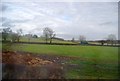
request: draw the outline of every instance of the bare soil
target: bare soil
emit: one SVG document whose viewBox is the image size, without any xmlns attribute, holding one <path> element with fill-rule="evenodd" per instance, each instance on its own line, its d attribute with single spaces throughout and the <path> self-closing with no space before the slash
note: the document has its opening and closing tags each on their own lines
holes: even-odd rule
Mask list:
<svg viewBox="0 0 120 81">
<path fill-rule="evenodd" d="M 2 62 L 3 74 L 2 72 L 3 76 L 3 79 L 64 79 L 65 77 L 65 72 L 68 70 L 65 68 L 65 64 L 66 64 L 68 60 L 73 59 L 78 59 L 76 58 L 60 56 L 51 55 L 47 55 L 41 54 L 43 55 L 34 54 L 22 52 L 14 52 L 8 51 L 6 52 L 2 52 L 2 54 L 0 52 L 0 55 L 2 55 L 2 58 L 0 58 L 0 59 Z"/>
</svg>

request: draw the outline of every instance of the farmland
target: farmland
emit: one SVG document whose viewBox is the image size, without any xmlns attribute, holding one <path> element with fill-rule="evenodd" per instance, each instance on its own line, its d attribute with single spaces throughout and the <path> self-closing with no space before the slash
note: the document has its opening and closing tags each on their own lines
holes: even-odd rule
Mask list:
<svg viewBox="0 0 120 81">
<path fill-rule="evenodd" d="M 29 41 L 27 37 L 21 37 L 20 42 L 34 42 L 45 43 L 45 39 L 41 37 L 37 38 L 30 38 L 30 39 Z M 78 42 L 74 42 L 62 40 L 53 39 L 52 42 L 53 43 L 57 43 L 70 44 L 78 44 Z M 49 44 L 49 41 L 48 42 Z"/>
<path fill-rule="evenodd" d="M 120 45 L 120 40 L 118 36 L 118 12 L 119 3 L 103 2 L 98 3 L 98 2 L 93 3 L 89 2 L 77 2 L 73 0 L 72 1 L 66 0 L 54 2 L 46 1 L 41 2 L 33 0 L 26 0 L 21 3 L 20 0 L 18 0 L 18 4 L 15 0 L 10 0 L 10 2 L 6 0 L 2 2 L 2 9 L 0 9 L 3 14 L 0 18 L 1 23 L 0 32 L 0 64 L 2 67 L 2 79 L 28 79 L 31 81 L 31 79 L 61 79 L 65 80 L 74 79 L 94 79 L 99 80 L 108 79 L 120 79 L 119 74 L 118 53 Z"/>
<path fill-rule="evenodd" d="M 81 78 L 86 79 L 84 78 L 93 79 L 98 79 L 104 78 L 102 79 L 110 78 L 114 78 L 112 79 L 118 78 L 118 49 L 117 47 L 113 47 L 95 46 L 75 46 L 59 45 L 47 45 L 29 44 L 17 44 L 12 47 L 15 51 L 21 51 L 27 53 L 31 53 L 31 54 L 40 56 L 44 55 L 48 57 L 48 58 L 53 57 L 61 57 L 72 58 L 64 61 L 63 62 L 61 58 L 60 64 L 63 64 L 65 70 L 66 69 L 68 70 L 65 73 L 65 78 L 72 79 L 78 78 L 79 79 Z M 68 67 L 71 66 L 73 67 Z M 73 58 L 75 59 L 72 59 Z"/>
<path fill-rule="evenodd" d="M 93 46 L 67 46 L 63 45 L 65 46 L 53 45 L 45 45 L 29 44 L 24 44 L 17 46 L 20 48 L 17 50 L 20 50 L 28 52 L 44 54 L 52 54 L 56 55 L 69 56 L 80 57 L 89 58 L 87 59 L 91 58 L 95 58 L 99 60 L 106 61 L 106 60 L 117 61 L 118 48 L 113 47 L 109 47 Z M 106 58 L 107 56 L 107 60 Z"/>
</svg>

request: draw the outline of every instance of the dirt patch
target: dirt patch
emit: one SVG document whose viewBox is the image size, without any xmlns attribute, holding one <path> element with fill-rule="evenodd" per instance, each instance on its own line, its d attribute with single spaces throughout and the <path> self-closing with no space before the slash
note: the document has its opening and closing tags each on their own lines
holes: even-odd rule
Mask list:
<svg viewBox="0 0 120 81">
<path fill-rule="evenodd" d="M 43 59 L 44 60 L 48 60 L 58 64 L 62 64 L 65 63 L 70 60 L 86 60 L 86 59 L 78 57 L 70 56 L 62 56 L 51 54 L 39 54 L 27 52 L 19 51 L 16 52 L 19 54 L 25 54 L 32 55 L 34 57 L 38 57 Z"/>
<path fill-rule="evenodd" d="M 23 54 L 12 52 L 3 52 L 2 55 L 2 61 L 3 63 L 12 64 L 19 64 L 31 66 L 37 66 L 41 65 L 52 64 L 53 62 L 46 60 L 44 60 L 38 57 L 35 57 L 29 54 Z"/>
<path fill-rule="evenodd" d="M 62 65 L 58 63 L 54 62 L 54 58 L 53 60 L 43 58 L 39 56 L 39 57 L 28 53 L 26 54 L 21 54 L 17 52 L 13 52 L 7 51 L 9 52 L 3 52 L 2 55 L 3 74 L 3 78 L 6 79 L 60 79 L 64 78 L 64 69 L 63 65 Z"/>
</svg>

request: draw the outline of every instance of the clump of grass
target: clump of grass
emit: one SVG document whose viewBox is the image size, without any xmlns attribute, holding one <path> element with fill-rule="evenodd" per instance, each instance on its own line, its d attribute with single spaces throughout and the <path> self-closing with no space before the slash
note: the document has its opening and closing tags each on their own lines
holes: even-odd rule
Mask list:
<svg viewBox="0 0 120 81">
<path fill-rule="evenodd" d="M 2 52 L 14 51 L 13 50 L 12 48 L 13 44 L 13 43 L 7 42 L 9 43 L 2 43 Z"/>
<path fill-rule="evenodd" d="M 103 63 L 90 61 L 84 60 L 85 61 L 77 60 L 71 60 L 71 61 L 67 63 L 69 64 L 75 64 L 78 66 L 74 68 L 71 68 L 67 71 L 66 76 L 66 78 L 70 79 L 74 79 L 78 78 L 79 79 L 83 78 L 84 80 L 84 78 L 88 79 L 86 78 L 91 79 L 118 79 L 118 64 L 112 63 L 113 64 L 109 63 Z"/>
</svg>

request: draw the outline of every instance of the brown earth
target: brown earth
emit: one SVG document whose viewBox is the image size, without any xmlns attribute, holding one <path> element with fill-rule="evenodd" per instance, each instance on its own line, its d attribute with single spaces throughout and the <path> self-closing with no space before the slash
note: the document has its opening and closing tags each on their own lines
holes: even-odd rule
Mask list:
<svg viewBox="0 0 120 81">
<path fill-rule="evenodd" d="M 39 55 L 33 54 L 22 52 L 12 52 L 8 51 L 6 52 L 0 53 L 1 56 L 2 54 L 2 58 L 0 58 L 1 62 L 2 60 L 3 74 L 3 79 L 61 79 L 65 78 L 65 74 L 66 70 L 64 67 L 65 67 L 65 63 L 67 63 L 67 60 L 73 59 L 77 59 L 76 58 L 68 57 L 58 56 L 46 55 L 42 54 L 44 55 Z"/>
<path fill-rule="evenodd" d="M 30 66 L 37 66 L 41 65 L 52 64 L 53 62 L 47 60 L 43 60 L 43 59 L 36 57 L 31 56 L 33 55 L 27 54 L 21 54 L 13 52 L 3 52 L 2 55 L 2 61 L 3 63 L 12 64 L 18 64 Z"/>
</svg>

